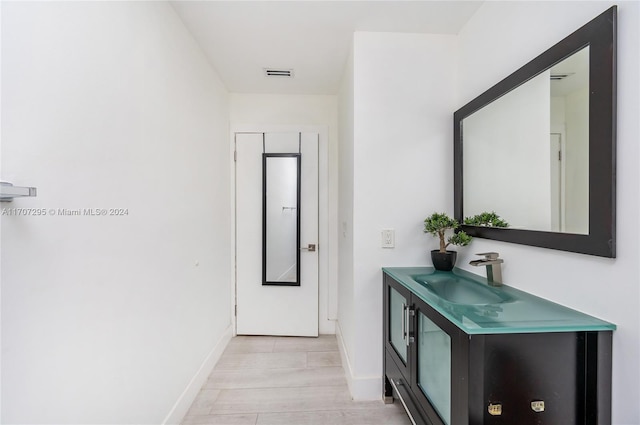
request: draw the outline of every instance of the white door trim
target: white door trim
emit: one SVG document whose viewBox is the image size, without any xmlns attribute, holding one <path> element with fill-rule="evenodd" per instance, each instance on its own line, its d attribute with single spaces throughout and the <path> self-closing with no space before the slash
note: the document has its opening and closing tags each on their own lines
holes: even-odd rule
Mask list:
<svg viewBox="0 0 640 425">
<path fill-rule="evenodd" d="M 234 336 L 236 336 L 236 320 L 235 311 L 237 286 L 236 273 L 236 260 L 235 256 L 236 248 L 236 204 L 235 193 L 236 185 L 234 153 L 236 133 L 304 132 L 318 133 L 319 137 L 319 193 L 318 253 L 319 317 L 319 334 L 335 334 L 335 321 L 330 319 L 330 312 L 336 310 L 333 304 L 337 298 L 337 283 L 329 281 L 329 191 L 328 161 L 329 153 L 329 126 L 317 125 L 259 125 L 231 124 L 230 129 L 230 147 L 231 181 L 230 185 L 231 225 L 231 264 L 232 288 L 230 301 L 231 305 L 231 322 Z"/>
</svg>

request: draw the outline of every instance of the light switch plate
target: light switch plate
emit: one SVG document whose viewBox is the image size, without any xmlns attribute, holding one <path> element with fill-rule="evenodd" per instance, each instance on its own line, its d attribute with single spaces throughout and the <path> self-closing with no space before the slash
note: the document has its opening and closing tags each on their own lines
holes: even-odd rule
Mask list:
<svg viewBox="0 0 640 425">
<path fill-rule="evenodd" d="M 394 248 L 395 246 L 395 233 L 394 229 L 383 229 L 381 233 L 381 244 L 382 248 Z"/>
</svg>

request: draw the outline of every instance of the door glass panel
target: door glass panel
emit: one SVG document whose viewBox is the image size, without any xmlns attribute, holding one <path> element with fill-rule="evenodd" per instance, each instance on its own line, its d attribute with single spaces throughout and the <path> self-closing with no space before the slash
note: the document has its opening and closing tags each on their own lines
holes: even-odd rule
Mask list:
<svg viewBox="0 0 640 425">
<path fill-rule="evenodd" d="M 264 154 L 263 171 L 263 285 L 276 285 L 299 286 L 300 264 L 299 260 L 300 226 L 300 154 Z"/>
<path fill-rule="evenodd" d="M 404 308 L 407 303 L 406 299 L 397 291 L 390 287 L 390 293 L 389 320 L 390 318 L 389 329 L 391 343 L 402 360 L 406 363 L 407 359 L 407 350 L 404 325 Z"/>
<path fill-rule="evenodd" d="M 418 353 L 417 357 L 418 367 L 418 385 L 438 413 L 445 424 L 450 424 L 451 412 L 451 337 L 422 313 L 418 313 Z"/>
</svg>

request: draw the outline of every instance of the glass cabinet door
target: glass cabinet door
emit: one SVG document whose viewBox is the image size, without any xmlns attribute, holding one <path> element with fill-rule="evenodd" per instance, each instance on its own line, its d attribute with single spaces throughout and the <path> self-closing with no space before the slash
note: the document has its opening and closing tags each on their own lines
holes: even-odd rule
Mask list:
<svg viewBox="0 0 640 425">
<path fill-rule="evenodd" d="M 421 312 L 418 312 L 417 369 L 417 384 L 445 424 L 451 424 L 451 364 L 452 354 L 451 337 L 447 333 Z"/>
<path fill-rule="evenodd" d="M 405 314 L 408 303 L 408 300 L 395 289 L 390 286 L 389 307 L 389 333 L 390 341 L 395 350 L 406 365 L 407 359 L 407 344 L 406 340 L 408 332 L 408 325 Z"/>
</svg>

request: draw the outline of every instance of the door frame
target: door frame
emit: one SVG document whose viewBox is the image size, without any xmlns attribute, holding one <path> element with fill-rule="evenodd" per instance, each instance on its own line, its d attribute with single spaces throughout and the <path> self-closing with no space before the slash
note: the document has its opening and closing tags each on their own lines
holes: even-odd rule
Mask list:
<svg viewBox="0 0 640 425">
<path fill-rule="evenodd" d="M 319 134 L 318 147 L 318 306 L 318 330 L 319 334 L 335 333 L 335 313 L 337 309 L 337 282 L 329 280 L 329 263 L 331 256 L 337 254 L 330 252 L 329 197 L 329 127 L 324 125 L 265 125 L 231 124 L 230 129 L 230 165 L 231 245 L 232 254 L 230 267 L 232 280 L 231 302 L 231 323 L 233 336 L 237 336 L 236 318 L 237 286 L 236 263 L 236 195 L 235 137 L 236 133 L 276 133 L 280 132 L 297 133 L 315 133 Z M 337 226 L 334 232 L 337 235 Z"/>
<path fill-rule="evenodd" d="M 558 125 L 551 125 L 550 130 L 550 135 L 559 134 L 560 138 L 560 149 L 562 156 L 559 173 L 560 185 L 559 191 L 560 199 L 560 219 L 559 228 L 560 232 L 564 232 L 566 228 L 566 154 L 566 127 L 563 123 Z"/>
</svg>

